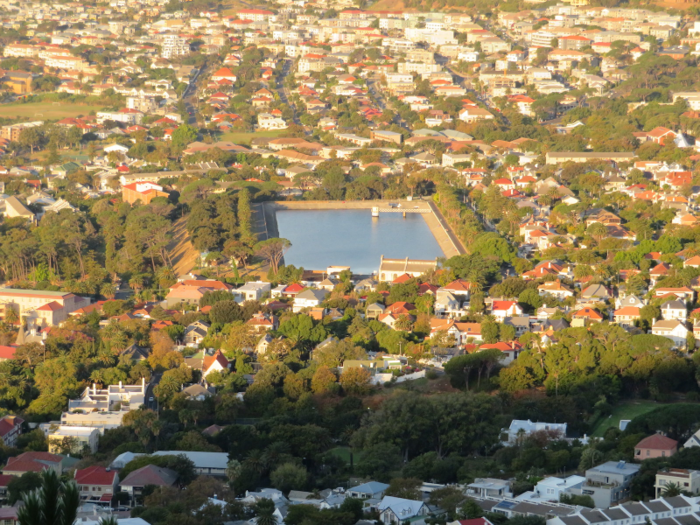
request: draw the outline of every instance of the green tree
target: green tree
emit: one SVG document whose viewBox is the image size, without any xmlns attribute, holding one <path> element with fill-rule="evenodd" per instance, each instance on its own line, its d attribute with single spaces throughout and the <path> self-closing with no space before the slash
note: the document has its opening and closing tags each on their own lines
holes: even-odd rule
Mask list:
<svg viewBox="0 0 700 525">
<path fill-rule="evenodd" d="M 176 129 L 172 134 L 171 138 L 171 142 L 174 148 L 179 149 L 184 149 L 189 144 L 197 139 L 198 134 L 198 130 L 194 127 L 188 124 L 183 124 Z"/>
<path fill-rule="evenodd" d="M 305 467 L 294 463 L 284 463 L 271 472 L 270 478 L 274 487 L 283 492 L 287 492 L 291 490 L 304 490 L 308 479 L 308 473 Z"/>
<path fill-rule="evenodd" d="M 41 475 L 41 487 L 26 493 L 22 497 L 24 504 L 17 512 L 19 525 L 73 525 L 77 517 L 77 511 L 80 504 L 80 497 L 77 485 L 72 481 L 63 483 L 53 469 L 45 469 Z"/>
</svg>

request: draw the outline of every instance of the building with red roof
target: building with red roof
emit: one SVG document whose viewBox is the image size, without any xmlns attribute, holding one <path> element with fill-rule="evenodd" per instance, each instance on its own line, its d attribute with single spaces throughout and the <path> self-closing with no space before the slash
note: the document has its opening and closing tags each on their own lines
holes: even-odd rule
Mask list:
<svg viewBox="0 0 700 525">
<path fill-rule="evenodd" d="M 0 419 L 0 437 L 5 446 L 10 447 L 14 447 L 16 444 L 17 438 L 22 432 L 22 425 L 25 421 L 21 418 L 13 415 L 8 415 Z"/>
<path fill-rule="evenodd" d="M 642 461 L 647 459 L 673 456 L 678 450 L 678 441 L 669 438 L 660 434 L 656 434 L 643 439 L 635 446 L 634 461 Z"/>
<path fill-rule="evenodd" d="M 7 464 L 2 470 L 3 474 L 20 476 L 27 472 L 34 472 L 39 473 L 47 469 L 53 469 L 60 475 L 63 470 L 63 463 L 64 457 L 59 455 L 43 452 L 32 451 L 23 453 L 18 456 L 9 458 Z"/>
<path fill-rule="evenodd" d="M 84 469 L 75 470 L 74 478 L 80 492 L 80 496 L 81 500 L 87 502 L 109 504 L 117 490 L 119 479 L 117 472 L 104 467 L 95 465 Z"/>
</svg>

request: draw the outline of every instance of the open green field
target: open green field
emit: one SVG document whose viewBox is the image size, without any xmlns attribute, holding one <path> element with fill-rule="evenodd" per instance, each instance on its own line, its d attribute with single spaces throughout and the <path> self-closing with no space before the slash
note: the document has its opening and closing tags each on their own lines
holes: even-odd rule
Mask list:
<svg viewBox="0 0 700 525">
<path fill-rule="evenodd" d="M 351 449 L 350 447 L 344 447 L 340 446 L 342 447 L 337 447 L 328 451 L 328 453 L 332 454 L 338 457 L 346 463 L 346 465 L 350 465 Z M 362 452 L 354 451 L 353 454 L 353 461 L 356 465 L 358 461 L 361 458 Z"/>
<path fill-rule="evenodd" d="M 647 413 L 664 405 L 653 401 L 638 400 L 623 403 L 614 407 L 610 417 L 602 419 L 596 426 L 591 433 L 591 437 L 603 437 L 606 431 L 612 427 L 619 428 L 619 421 L 625 419 L 630 420 Z"/>
<path fill-rule="evenodd" d="M 268 130 L 270 131 L 250 132 L 251 133 L 243 132 L 229 132 L 225 133 L 220 136 L 220 141 L 229 141 L 238 144 L 250 144 L 251 140 L 257 137 L 272 138 L 276 138 L 285 136 L 287 130 Z"/>
<path fill-rule="evenodd" d="M 88 105 L 65 103 L 42 102 L 38 103 L 14 104 L 0 105 L 0 116 L 7 118 L 14 118 L 18 117 L 28 119 L 49 120 L 88 115 L 92 111 L 97 111 L 102 109 L 101 107 Z"/>
</svg>

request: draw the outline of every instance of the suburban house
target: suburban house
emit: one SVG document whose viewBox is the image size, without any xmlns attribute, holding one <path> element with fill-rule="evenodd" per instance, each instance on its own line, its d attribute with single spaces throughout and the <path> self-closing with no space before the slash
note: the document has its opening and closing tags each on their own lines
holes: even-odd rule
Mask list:
<svg viewBox="0 0 700 525">
<path fill-rule="evenodd" d="M 8 415 L 0 419 L 0 438 L 6 447 L 14 447 L 17 441 L 17 437 L 22 433 L 22 425 L 25 421 L 21 418 L 13 415 Z"/>
<path fill-rule="evenodd" d="M 186 346 L 198 346 L 207 335 L 210 325 L 203 321 L 199 320 L 192 323 L 185 328 L 185 332 L 183 337 L 183 341 Z"/>
<path fill-rule="evenodd" d="M 169 193 L 163 191 L 163 187 L 151 182 L 135 182 L 133 183 L 122 186 L 122 200 L 131 204 L 133 204 L 139 201 L 144 204 L 148 204 L 157 197 L 169 198 Z"/>
<path fill-rule="evenodd" d="M 325 299 L 327 292 L 324 290 L 306 289 L 295 296 L 292 310 L 295 314 L 305 308 L 311 308 L 318 307 Z"/>
<path fill-rule="evenodd" d="M 571 488 L 570 493 L 581 495 L 589 495 L 593 500 L 596 508 L 604 509 L 629 498 L 632 480 L 639 472 L 641 466 L 623 461 L 610 461 L 587 470 L 585 474 L 586 482 L 579 488 Z"/>
<path fill-rule="evenodd" d="M 383 497 L 384 493 L 389 486 L 390 485 L 380 482 L 371 481 L 348 489 L 346 493 L 348 497 L 360 499 L 378 499 Z"/>
<path fill-rule="evenodd" d="M 677 348 L 685 346 L 689 331 L 683 322 L 676 320 L 661 320 L 655 322 L 652 326 L 652 334 L 665 337 L 671 340 Z"/>
<path fill-rule="evenodd" d="M 636 445 L 634 455 L 635 461 L 641 461 L 648 459 L 673 456 L 678 450 L 678 442 L 660 434 L 654 434 L 643 439 Z"/>
<path fill-rule="evenodd" d="M 677 486 L 683 491 L 696 495 L 700 494 L 700 471 L 696 470 L 679 469 L 675 468 L 668 468 L 656 472 L 655 483 L 655 494 L 657 498 L 662 496 L 667 486 L 672 484 Z"/>
<path fill-rule="evenodd" d="M 377 507 L 379 514 L 379 520 L 386 525 L 400 525 L 407 521 L 420 516 L 426 516 L 430 513 L 427 504 L 422 501 L 411 500 L 389 496 L 385 496 Z"/>
<path fill-rule="evenodd" d="M 65 425 L 60 425 L 50 431 L 47 437 L 49 453 L 81 454 L 85 450 L 89 450 L 92 454 L 97 451 L 100 429 L 93 427 Z"/>
<path fill-rule="evenodd" d="M 392 259 L 386 258 L 382 255 L 380 259 L 380 264 L 378 274 L 378 278 L 380 282 L 392 282 L 398 277 L 402 275 L 407 274 L 412 277 L 419 277 L 427 272 L 434 271 L 437 267 L 437 260 L 419 260 L 406 258 L 404 259 Z"/>
<path fill-rule="evenodd" d="M 47 469 L 54 469 L 59 476 L 68 465 L 67 457 L 46 452 L 25 452 L 18 456 L 9 458 L 6 465 L 2 470 L 2 474 L 9 475 L 20 476 L 27 472 L 34 472 L 39 473 Z"/>
<path fill-rule="evenodd" d="M 172 470 L 152 465 L 147 465 L 130 473 L 120 484 L 122 491 L 126 492 L 131 498 L 132 506 L 139 502 L 143 493 L 144 488 L 149 485 L 156 486 L 173 486 L 177 478 L 177 473 Z"/>
<path fill-rule="evenodd" d="M 492 302 L 492 314 L 498 321 L 502 322 L 507 317 L 513 317 L 522 315 L 523 311 L 517 301 L 501 301 L 497 300 Z"/>
<path fill-rule="evenodd" d="M 504 444 L 515 444 L 521 439 L 537 432 L 546 432 L 553 435 L 557 435 L 561 438 L 566 437 L 567 427 L 567 423 L 557 423 L 533 422 L 529 420 L 512 420 L 508 429 L 502 430 L 502 434 L 505 434 Z"/>
<path fill-rule="evenodd" d="M 80 492 L 81 501 L 88 502 L 106 504 L 111 503 L 112 497 L 117 491 L 119 480 L 117 472 L 104 467 L 95 465 L 84 469 L 75 470 L 74 478 Z"/>
</svg>

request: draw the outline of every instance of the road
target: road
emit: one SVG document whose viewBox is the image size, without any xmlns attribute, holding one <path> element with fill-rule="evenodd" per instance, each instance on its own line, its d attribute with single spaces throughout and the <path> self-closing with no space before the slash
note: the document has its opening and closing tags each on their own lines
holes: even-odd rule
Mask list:
<svg viewBox="0 0 700 525">
<path fill-rule="evenodd" d="M 159 383 L 162 377 L 162 373 L 156 373 L 151 376 L 151 380 L 146 389 L 146 393 L 144 403 L 144 405 L 149 409 L 158 411 L 158 402 L 156 397 L 154 393 L 154 389 Z"/>
<path fill-rule="evenodd" d="M 301 125 L 297 112 L 296 107 L 290 100 L 291 94 L 288 88 L 283 85 L 292 68 L 293 60 L 288 58 L 284 60 L 284 64 L 277 91 L 281 102 L 289 106 L 293 112 L 293 120 L 296 125 Z"/>
<path fill-rule="evenodd" d="M 383 112 L 388 106 L 386 98 L 381 89 L 377 87 L 377 80 L 369 81 L 368 79 L 367 83 L 368 89 L 368 93 L 372 99 Z M 396 112 L 393 122 L 406 130 L 411 131 L 411 129 L 401 116 Z"/>
<path fill-rule="evenodd" d="M 203 80 L 207 78 L 209 67 L 206 67 L 197 72 L 182 95 L 182 100 L 189 115 L 188 124 L 195 126 L 197 126 L 197 117 L 196 110 L 198 99 L 199 85 Z"/>
</svg>

